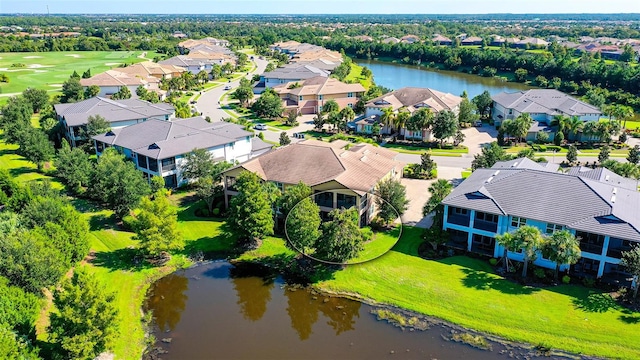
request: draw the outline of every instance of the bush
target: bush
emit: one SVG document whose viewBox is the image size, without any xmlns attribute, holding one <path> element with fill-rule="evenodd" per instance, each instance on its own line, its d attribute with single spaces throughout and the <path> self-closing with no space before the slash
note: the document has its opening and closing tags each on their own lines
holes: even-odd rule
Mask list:
<svg viewBox="0 0 640 360">
<path fill-rule="evenodd" d="M 596 280 L 592 277 L 586 276 L 582 281 L 583 285 L 586 287 L 594 287 L 596 282 Z"/>
<path fill-rule="evenodd" d="M 212 212 L 212 215 L 215 216 L 219 216 L 220 212 L 220 208 L 214 208 Z"/>
<path fill-rule="evenodd" d="M 536 268 L 534 271 L 534 276 L 539 279 L 544 279 L 546 277 L 546 273 L 545 273 L 544 269 L 540 268 Z"/>
<path fill-rule="evenodd" d="M 565 274 L 562 278 L 562 283 L 565 284 L 569 284 L 571 280 L 570 276 L 566 275 Z"/>
<path fill-rule="evenodd" d="M 552 145 L 546 145 L 546 151 L 555 152 L 553 151 L 557 152 L 561 151 L 562 148 L 560 146 Z"/>
<path fill-rule="evenodd" d="M 190 91 L 185 94 L 187 96 L 193 96 L 194 94 L 194 93 Z"/>
<path fill-rule="evenodd" d="M 360 231 L 363 238 L 363 241 L 367 242 L 372 240 L 374 235 L 372 229 L 370 228 L 364 227 L 366 228 L 361 228 Z"/>
<path fill-rule="evenodd" d="M 123 228 L 127 230 L 132 231 L 134 230 L 134 225 L 136 221 L 136 219 L 135 217 L 131 215 L 126 215 L 128 216 L 123 217 L 122 221 L 123 225 Z"/>
<path fill-rule="evenodd" d="M 533 145 L 533 141 L 530 140 L 525 143 L 529 146 L 532 146 Z"/>
<path fill-rule="evenodd" d="M 369 225 L 372 230 L 377 230 L 375 231 L 382 230 L 385 228 L 385 222 L 379 217 L 377 216 L 372 219 Z"/>
<path fill-rule="evenodd" d="M 498 261 L 496 258 L 491 258 L 489 261 L 490 265 L 495 266 L 497 265 Z"/>
</svg>

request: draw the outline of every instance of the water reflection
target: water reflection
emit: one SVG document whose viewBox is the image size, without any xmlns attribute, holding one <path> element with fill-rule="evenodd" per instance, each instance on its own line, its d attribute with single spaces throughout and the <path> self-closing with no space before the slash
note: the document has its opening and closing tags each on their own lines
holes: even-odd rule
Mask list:
<svg viewBox="0 0 640 360">
<path fill-rule="evenodd" d="M 359 302 L 341 298 L 332 297 L 326 302 L 324 302 L 320 308 L 321 312 L 328 318 L 327 324 L 331 326 L 335 331 L 336 335 L 340 334 L 347 331 L 354 330 L 355 321 L 354 317 L 359 317 L 361 303 Z"/>
<path fill-rule="evenodd" d="M 161 331 L 173 330 L 179 322 L 189 296 L 185 294 L 188 288 L 188 280 L 185 276 L 176 274 L 171 274 L 159 280 L 155 285 L 153 292 L 148 299 L 148 308 L 153 309 L 153 314 L 156 323 Z"/>
<path fill-rule="evenodd" d="M 267 269 L 263 269 L 259 266 L 250 266 L 246 265 L 231 268 L 229 272 L 238 300 L 239 310 L 246 320 L 256 321 L 260 320 L 266 312 L 267 305 L 271 299 L 271 292 L 274 286 L 274 276 L 267 273 Z M 256 274 L 263 275 L 257 278 Z"/>
<path fill-rule="evenodd" d="M 288 306 L 286 310 L 290 318 L 292 328 L 296 331 L 300 340 L 307 340 L 312 333 L 312 328 L 318 319 L 318 313 L 320 300 L 310 297 L 307 291 L 293 288 L 285 288 L 285 294 Z"/>
</svg>

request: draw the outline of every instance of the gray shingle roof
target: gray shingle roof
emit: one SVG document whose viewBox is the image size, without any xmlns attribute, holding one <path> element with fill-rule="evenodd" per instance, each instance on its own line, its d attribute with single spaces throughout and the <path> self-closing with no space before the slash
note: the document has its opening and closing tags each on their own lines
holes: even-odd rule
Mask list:
<svg viewBox="0 0 640 360">
<path fill-rule="evenodd" d="M 161 103 L 155 104 L 145 101 L 137 99 L 115 100 L 99 97 L 94 97 L 77 103 L 59 104 L 54 105 L 54 109 L 58 115 L 64 117 L 68 126 L 78 126 L 87 124 L 87 117 L 94 115 L 99 115 L 105 118 L 109 122 L 114 122 L 131 120 L 146 119 L 153 117 L 160 117 L 173 114 L 175 110 L 172 105 Z"/>
<path fill-rule="evenodd" d="M 312 78 L 318 76 L 328 77 L 330 72 L 308 65 L 303 65 L 291 64 L 283 67 L 278 68 L 273 71 L 264 73 L 263 76 L 264 78 L 287 79 L 295 80 Z"/>
<path fill-rule="evenodd" d="M 555 89 L 534 89 L 530 90 L 511 93 L 500 93 L 491 97 L 495 102 L 508 109 L 514 109 L 521 113 L 545 113 L 554 116 L 554 115 L 563 114 L 570 116 L 578 116 L 586 114 L 601 114 L 601 111 L 596 107 L 578 100 Z"/>
<path fill-rule="evenodd" d="M 504 166 L 507 162 L 500 163 L 498 167 L 487 169 L 479 169 L 475 171 L 443 200 L 444 204 L 501 215 L 517 216 L 550 223 L 560 224 L 573 229 L 631 240 L 640 241 L 640 193 L 634 190 L 620 187 L 614 183 L 568 174 L 554 172 L 544 168 L 537 168 L 521 158 L 518 163 L 525 163 L 523 167 Z"/>
<path fill-rule="evenodd" d="M 224 122 L 208 123 L 201 117 L 192 118 L 169 121 L 151 120 L 119 129 L 113 130 L 105 134 L 94 136 L 93 139 L 112 145 L 121 146 L 132 150 L 137 153 L 156 159 L 163 159 L 187 153 L 195 149 L 204 149 L 232 143 L 237 140 L 252 135 L 239 125 Z"/>
</svg>

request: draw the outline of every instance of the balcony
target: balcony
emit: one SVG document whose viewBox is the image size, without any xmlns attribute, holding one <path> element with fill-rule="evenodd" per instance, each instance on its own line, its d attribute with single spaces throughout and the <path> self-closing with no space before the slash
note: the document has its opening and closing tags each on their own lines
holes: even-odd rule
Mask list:
<svg viewBox="0 0 640 360">
<path fill-rule="evenodd" d="M 333 194 L 331 193 L 323 193 L 321 194 L 317 194 L 315 197 L 315 201 L 318 206 L 322 207 L 333 208 Z"/>
<path fill-rule="evenodd" d="M 579 246 L 580 246 L 581 251 L 590 253 L 595 254 L 601 254 L 603 249 L 603 244 L 596 244 L 583 242 L 581 241 Z"/>
<path fill-rule="evenodd" d="M 473 228 L 486 231 L 493 232 L 495 233 L 497 230 L 497 223 L 495 222 L 491 222 L 482 220 L 474 219 Z"/>
<path fill-rule="evenodd" d="M 162 170 L 163 172 L 167 172 L 176 170 L 176 166 L 175 164 L 171 164 L 169 165 L 164 165 L 162 166 Z"/>
<path fill-rule="evenodd" d="M 447 220 L 448 223 L 459 225 L 467 227 L 469 226 L 469 222 L 470 218 L 468 215 L 459 215 L 449 214 Z"/>
<path fill-rule="evenodd" d="M 339 195 L 337 201 L 337 207 L 338 209 L 343 208 L 348 209 L 355 206 L 356 204 L 356 200 L 355 196 L 346 196 L 342 199 Z"/>
</svg>

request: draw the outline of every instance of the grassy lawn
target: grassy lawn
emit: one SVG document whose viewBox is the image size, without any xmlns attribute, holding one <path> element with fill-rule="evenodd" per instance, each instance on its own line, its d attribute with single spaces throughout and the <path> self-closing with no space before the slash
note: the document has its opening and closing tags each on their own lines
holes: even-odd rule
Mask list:
<svg viewBox="0 0 640 360">
<path fill-rule="evenodd" d="M 468 148 L 464 147 L 460 148 L 448 149 L 428 148 L 424 147 L 399 144 L 388 143 L 382 146 L 401 153 L 414 154 L 420 155 L 426 152 L 430 152 L 434 156 L 448 156 L 459 157 L 468 153 Z"/>
<path fill-rule="evenodd" d="M 365 89 L 369 89 L 371 85 L 372 79 L 371 77 L 367 78 L 366 78 L 362 76 L 361 75 L 362 66 L 358 65 L 354 61 L 351 66 L 351 68 L 350 72 L 345 79 L 346 82 L 353 81 L 358 81 Z"/>
<path fill-rule="evenodd" d="M 144 51 L 79 51 L 77 52 L 42 52 L 20 53 L 0 53 L 0 72 L 5 73 L 9 76 L 11 82 L 0 84 L 2 94 L 18 93 L 29 87 L 43 88 L 49 90 L 59 90 L 63 82 L 67 80 L 74 70 L 81 74 L 89 68 L 94 75 L 116 67 L 122 64 L 131 64 L 147 60 L 139 57 Z M 147 51 L 146 58 L 151 59 L 158 54 Z M 12 64 L 25 64 L 25 67 L 11 67 Z"/>
<path fill-rule="evenodd" d="M 370 261 L 379 257 L 391 249 L 395 244 L 397 242 L 402 231 L 402 227 L 399 226 L 389 231 L 374 233 L 374 238 L 369 242 L 364 244 L 364 250 L 360 253 L 358 257 L 347 261 L 348 264 L 356 264 Z"/>
<path fill-rule="evenodd" d="M 49 179 L 53 188 L 62 189 L 63 185 L 55 179 L 36 171 L 36 165 L 28 161 L 23 157 L 15 152 L 19 146 L 11 144 L 7 144 L 3 141 L 0 141 L 0 168 L 7 169 L 10 173 L 18 182 L 39 181 L 43 179 Z"/>
</svg>

